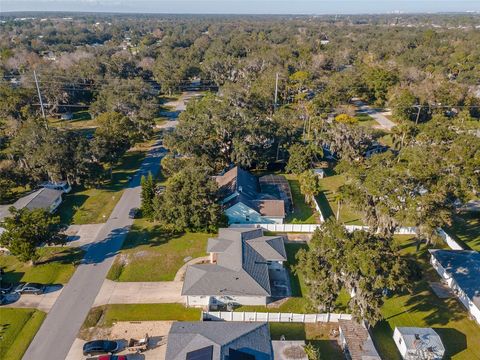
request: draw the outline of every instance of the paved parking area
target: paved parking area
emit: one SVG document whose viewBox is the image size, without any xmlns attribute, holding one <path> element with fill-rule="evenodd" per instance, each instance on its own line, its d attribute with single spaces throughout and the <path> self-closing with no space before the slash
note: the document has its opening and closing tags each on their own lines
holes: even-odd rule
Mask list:
<svg viewBox="0 0 480 360">
<path fill-rule="evenodd" d="M 130 304 L 153 303 L 183 303 L 184 299 L 181 295 L 181 291 L 183 283 L 179 281 L 155 282 L 117 282 L 106 279 L 94 303 L 95 306 L 110 304 Z"/>
<path fill-rule="evenodd" d="M 3 305 L 4 307 L 21 308 L 35 308 L 42 311 L 48 313 L 54 304 L 56 300 L 62 291 L 63 287 L 60 285 L 50 285 L 52 286 L 47 286 L 45 294 L 39 295 L 25 294 L 21 295 L 15 294 L 10 294 L 6 295 L 8 304 Z"/>
</svg>

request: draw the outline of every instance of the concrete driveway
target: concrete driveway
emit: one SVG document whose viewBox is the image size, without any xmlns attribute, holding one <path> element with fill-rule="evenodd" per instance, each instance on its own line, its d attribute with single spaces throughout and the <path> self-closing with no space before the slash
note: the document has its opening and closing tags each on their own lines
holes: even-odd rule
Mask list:
<svg viewBox="0 0 480 360">
<path fill-rule="evenodd" d="M 51 285 L 47 287 L 45 293 L 40 295 L 26 294 L 21 295 L 15 294 L 10 294 L 6 295 L 8 303 L 2 306 L 13 308 L 34 308 L 48 313 L 61 293 L 63 288 L 63 285 Z"/>
<path fill-rule="evenodd" d="M 359 100 L 355 100 L 354 103 L 357 108 L 359 113 L 363 113 L 367 114 L 373 118 L 381 127 L 389 131 L 393 128 L 396 124 L 387 118 L 384 114 L 384 112 L 382 112 L 367 105 L 363 102 Z"/>
<path fill-rule="evenodd" d="M 66 245 L 74 247 L 82 247 L 85 251 L 97 238 L 97 236 L 101 229 L 104 225 L 104 223 L 99 224 L 95 224 L 75 225 L 70 225 L 65 232 L 68 237 Z"/>
<path fill-rule="evenodd" d="M 110 304 L 130 304 L 163 303 L 184 303 L 184 299 L 181 295 L 181 291 L 183 283 L 178 281 L 156 282 L 117 282 L 106 279 L 99 293 L 94 302 L 94 306 Z"/>
</svg>

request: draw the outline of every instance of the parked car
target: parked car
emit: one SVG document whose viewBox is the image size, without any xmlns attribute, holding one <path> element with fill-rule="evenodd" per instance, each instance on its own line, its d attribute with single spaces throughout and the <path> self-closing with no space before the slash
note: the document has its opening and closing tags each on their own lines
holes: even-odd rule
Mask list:
<svg viewBox="0 0 480 360">
<path fill-rule="evenodd" d="M 0 294 L 0 305 L 2 305 L 6 303 L 7 303 L 7 299 L 6 295 Z"/>
<path fill-rule="evenodd" d="M 44 293 L 45 289 L 45 285 L 37 283 L 20 283 L 13 292 L 20 294 L 32 294 L 39 295 Z"/>
<path fill-rule="evenodd" d="M 89 357 L 85 359 L 87 360 L 127 360 L 127 356 L 125 355 L 101 355 L 97 357 Z"/>
<path fill-rule="evenodd" d="M 83 353 L 85 356 L 89 356 L 103 354 L 111 354 L 116 352 L 119 350 L 119 346 L 118 342 L 114 341 L 106 340 L 96 340 L 85 343 L 83 347 Z"/>
<path fill-rule="evenodd" d="M 0 294 L 6 294 L 10 293 L 13 289 L 13 283 L 1 282 L 0 283 Z"/>
</svg>

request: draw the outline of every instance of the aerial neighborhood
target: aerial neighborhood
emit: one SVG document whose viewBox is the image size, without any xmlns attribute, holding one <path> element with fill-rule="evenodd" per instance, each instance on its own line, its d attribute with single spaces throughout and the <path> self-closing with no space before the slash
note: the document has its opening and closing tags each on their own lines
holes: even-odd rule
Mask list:
<svg viewBox="0 0 480 360">
<path fill-rule="evenodd" d="M 78 4 L 57 1 L 59 9 L 38 9 L 33 2 L 29 13 L 10 0 L 0 14 L 0 359 L 5 360 L 332 360 L 469 360 L 480 359 L 480 12 L 454 11 L 443 2 L 417 8 L 413 1 L 403 5 L 410 10 L 398 13 L 367 0 L 361 13 L 348 2 L 331 3 L 333 16 L 312 10 L 313 2 L 293 4 L 260 1 L 268 12 L 259 16 L 242 14 L 240 1 L 215 2 L 226 15 L 203 15 L 211 10 L 208 1 L 201 0 L 183 15 L 136 11 L 142 4 L 89 3 L 92 12 L 76 11 Z"/>
</svg>

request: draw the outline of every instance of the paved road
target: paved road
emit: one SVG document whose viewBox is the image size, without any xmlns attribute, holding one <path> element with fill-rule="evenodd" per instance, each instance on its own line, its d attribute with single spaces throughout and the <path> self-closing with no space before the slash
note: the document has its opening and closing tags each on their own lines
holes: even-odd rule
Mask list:
<svg viewBox="0 0 480 360">
<path fill-rule="evenodd" d="M 154 174 L 158 173 L 161 156 L 160 147 L 157 143 L 151 150 L 142 164 L 140 169 L 132 179 L 105 225 L 101 228 L 94 242 L 89 246 L 83 262 L 77 269 L 72 277 L 61 293 L 23 357 L 24 360 L 48 359 L 53 360 L 64 360 L 75 338 L 99 291 L 110 268 L 115 256 L 120 249 L 133 221 L 129 216 L 130 209 L 140 207 L 140 180 L 141 176 L 150 172 Z"/>
<path fill-rule="evenodd" d="M 52 360 L 64 360 L 76 338 L 77 333 L 80 329 L 102 286 L 116 255 L 121 248 L 124 240 L 133 222 L 129 215 L 131 209 L 140 207 L 140 180 L 142 175 L 146 175 L 150 172 L 154 174 L 158 173 L 160 166 L 160 161 L 164 151 L 159 140 L 152 148 L 136 174 L 130 182 L 106 223 L 99 231 L 95 240 L 89 244 L 83 263 L 77 269 L 74 274 L 57 299 L 22 359 L 27 360 L 47 359 Z M 171 104 L 176 111 L 176 115 L 161 127 L 166 129 L 175 127 L 177 123 L 176 118 L 179 112 L 185 110 L 185 104 L 195 93 L 183 93 L 179 101 Z"/>
<path fill-rule="evenodd" d="M 374 109 L 362 102 L 362 101 L 359 100 L 354 102 L 357 107 L 358 107 L 359 111 L 359 113 L 364 113 L 369 115 L 370 116 L 375 120 L 384 128 L 390 132 L 393 127 L 397 125 L 396 124 L 390 120 L 384 115 L 379 111 L 376 109 Z"/>
</svg>

